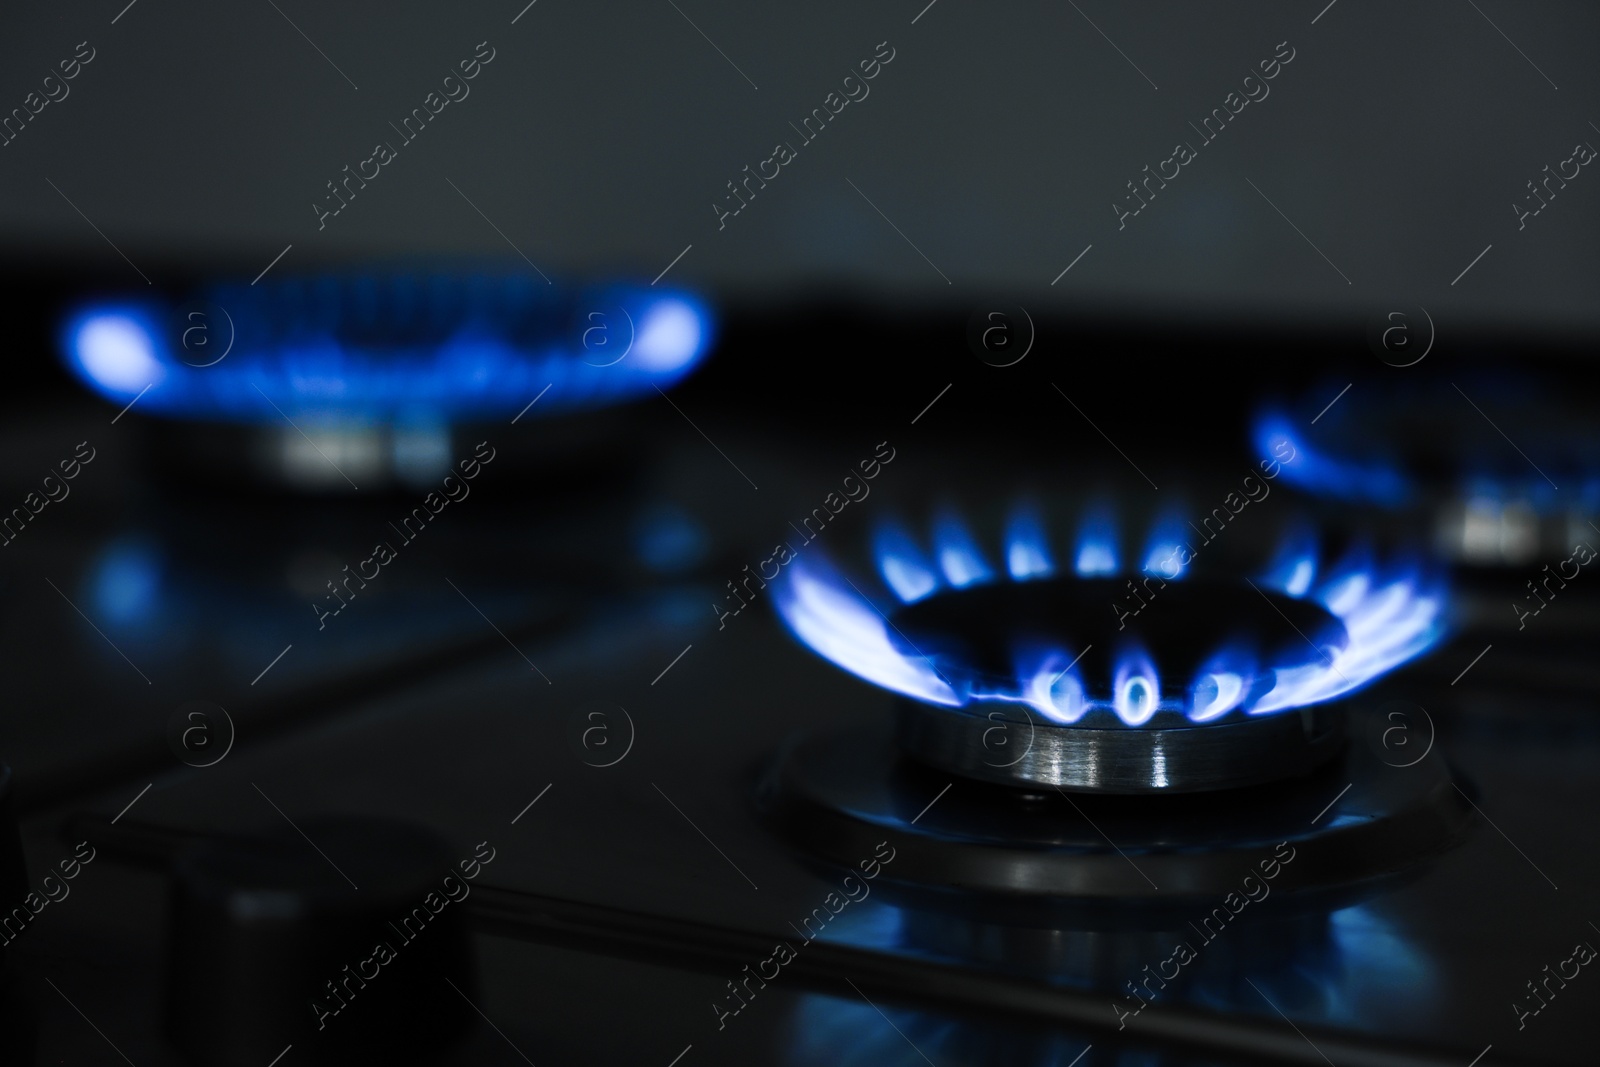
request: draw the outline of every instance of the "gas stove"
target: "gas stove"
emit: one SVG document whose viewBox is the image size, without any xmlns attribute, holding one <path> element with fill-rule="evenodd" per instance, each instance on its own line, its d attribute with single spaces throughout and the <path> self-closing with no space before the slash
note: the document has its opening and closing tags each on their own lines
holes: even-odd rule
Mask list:
<svg viewBox="0 0 1600 1067">
<path fill-rule="evenodd" d="M 0 435 L 0 1067 L 103 1063 L 161 1067 L 644 1065 L 648 1067 L 1136 1067 L 1591 1064 L 1600 936 L 1600 665 L 1600 470 L 1595 139 L 1600 8 L 1570 4 L 1162 4 L 977 5 L 657 3 L 345 4 L 11 4 L 0 19 L 10 101 L 0 113 L 0 296 L 8 342 Z"/>
<path fill-rule="evenodd" d="M 16 1063 L 123 1057 L 144 1064 L 644 1062 L 679 1064 L 1585 1063 L 1586 965 L 1600 937 L 1582 900 L 1600 873 L 1588 847 L 1600 729 L 1582 676 L 1525 678 L 1515 622 L 1472 610 L 1483 575 L 1452 571 L 1419 523 L 1334 519 L 1287 476 L 1295 458 L 1249 442 L 1250 397 L 1237 403 L 1239 434 L 1182 463 L 1121 455 L 1085 425 L 1070 472 L 980 445 L 997 417 L 982 380 L 931 383 L 890 410 L 876 394 L 852 409 L 820 452 L 802 427 L 732 417 L 715 375 L 619 412 L 645 450 L 568 443 L 589 478 L 553 479 L 517 447 L 541 439 L 511 404 L 490 436 L 507 450 L 366 585 L 336 581 L 338 616 L 325 583 L 412 503 L 404 486 L 376 498 L 300 491 L 265 477 L 216 505 L 203 496 L 216 481 L 162 465 L 183 426 L 74 398 L 50 422 L 99 449 L 72 489 L 9 544 L 7 632 L 16 709 L 3 734 L 10 824 L 4 1041 Z M 1583 631 L 1581 577 L 1542 616 L 1551 642 Z M 806 329 L 732 315 L 728 346 Z M 39 428 L 17 444 L 50 455 L 60 432 Z M 822 330 L 868 337 L 860 319 L 836 318 Z"/>
</svg>

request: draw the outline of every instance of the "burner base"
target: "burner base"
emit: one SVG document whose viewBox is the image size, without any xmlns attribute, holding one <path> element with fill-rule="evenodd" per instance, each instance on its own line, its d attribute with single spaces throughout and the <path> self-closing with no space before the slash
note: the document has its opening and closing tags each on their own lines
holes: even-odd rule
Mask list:
<svg viewBox="0 0 1600 1067">
<path fill-rule="evenodd" d="M 1267 785 L 1190 795 L 1074 795 L 1056 790 L 1028 793 L 944 774 L 902 758 L 890 728 L 883 726 L 803 737 L 787 746 L 759 785 L 760 807 L 785 836 L 825 862 L 848 866 L 886 840 L 896 852 L 889 878 L 922 886 L 1077 902 L 1177 901 L 1192 898 L 1214 899 L 1234 891 L 1265 860 L 1279 859 L 1274 891 L 1328 890 L 1393 875 L 1460 841 L 1473 817 L 1471 807 L 1437 752 L 1408 767 L 1391 767 L 1364 743 L 1347 744 L 1342 757 L 1302 777 Z"/>
</svg>

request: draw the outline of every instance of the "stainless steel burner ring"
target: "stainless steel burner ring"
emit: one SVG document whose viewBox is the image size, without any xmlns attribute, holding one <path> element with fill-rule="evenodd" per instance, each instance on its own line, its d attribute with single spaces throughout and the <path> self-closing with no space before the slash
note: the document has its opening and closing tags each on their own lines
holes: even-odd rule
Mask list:
<svg viewBox="0 0 1600 1067">
<path fill-rule="evenodd" d="M 1162 793 L 1197 792 L 1245 786 L 1302 775 L 1337 754 L 1344 741 L 1344 712 L 1339 705 L 1321 705 L 1214 725 L 1124 726 L 1101 727 L 1052 723 L 1017 705 L 990 705 L 988 716 L 901 699 L 897 709 L 897 740 L 902 753 L 922 764 L 968 778 L 1027 790 L 1052 789 L 1105 793 Z"/>
</svg>

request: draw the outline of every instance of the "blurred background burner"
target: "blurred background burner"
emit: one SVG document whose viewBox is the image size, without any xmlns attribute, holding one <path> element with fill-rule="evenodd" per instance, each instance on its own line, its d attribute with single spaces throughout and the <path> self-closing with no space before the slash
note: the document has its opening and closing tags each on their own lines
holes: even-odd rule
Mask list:
<svg viewBox="0 0 1600 1067">
<path fill-rule="evenodd" d="M 117 407 L 188 423 L 160 458 L 198 472 L 215 467 L 214 456 L 248 457 L 258 479 L 296 491 L 345 493 L 365 487 L 427 487 L 449 473 L 455 456 L 484 422 L 537 421 L 612 406 L 671 387 L 696 368 L 708 349 L 713 328 L 706 304 L 684 292 L 623 283 L 563 289 L 527 273 L 481 269 L 468 272 L 394 268 L 203 285 L 179 298 L 107 297 L 73 305 L 64 318 L 59 340 L 66 365 L 83 383 Z M 594 445 L 595 436 L 569 429 L 566 435 L 546 433 L 546 450 L 566 460 Z"/>
<path fill-rule="evenodd" d="M 1555 388 L 1546 379 L 1522 372 L 1456 371 L 1447 380 L 1424 376 L 1386 381 L 1311 418 L 1342 386 L 1332 382 L 1291 404 L 1262 408 L 1254 421 L 1254 446 L 1263 450 L 1292 444 L 1296 457 L 1283 465 L 1284 480 L 1304 493 L 1339 506 L 1412 521 L 1428 535 L 1439 557 L 1469 567 L 1522 567 L 1553 552 L 1565 557 L 1575 541 L 1590 541 L 1596 533 L 1591 523 L 1600 513 L 1600 437 L 1583 395 Z M 1287 410 L 1309 417 L 1291 419 Z"/>
</svg>

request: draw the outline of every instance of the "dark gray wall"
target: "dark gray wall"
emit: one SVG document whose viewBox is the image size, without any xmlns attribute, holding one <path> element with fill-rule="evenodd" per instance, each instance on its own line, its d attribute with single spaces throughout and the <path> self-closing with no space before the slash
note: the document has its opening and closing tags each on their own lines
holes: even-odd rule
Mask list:
<svg viewBox="0 0 1600 1067">
<path fill-rule="evenodd" d="M 9 6 L 0 19 L 0 110 L 15 107 L 84 39 L 97 56 L 0 154 L 0 240 L 12 264 L 48 253 L 115 265 L 118 256 L 49 183 L 53 183 L 137 265 L 199 254 L 262 266 L 293 242 L 279 269 L 377 254 L 510 252 L 453 183 L 547 275 L 618 268 L 652 277 L 692 243 L 671 279 L 775 297 L 817 280 L 934 298 L 983 288 L 1042 303 L 1082 299 L 1288 310 L 1409 298 L 1444 319 L 1486 315 L 1512 323 L 1600 325 L 1600 168 L 1588 166 L 1520 231 L 1512 203 L 1582 140 L 1600 146 L 1596 6 L 1577 3 L 1439 2 L 1148 3 L 976 4 L 959 0 L 761 5 L 699 0 L 603 3 L 539 0 L 512 25 L 525 0 L 462 4 L 140 0 L 111 24 L 127 0 Z M 320 233 L 312 205 L 344 165 L 355 166 L 483 40 L 497 53 L 472 86 Z M 712 205 L 746 163 L 754 167 L 883 40 L 896 58 L 747 208 L 720 231 Z M 1295 58 L 1211 145 L 1200 146 L 1196 124 L 1285 40 Z M 1146 164 L 1154 168 L 1180 140 L 1195 144 L 1199 157 L 1120 232 L 1111 205 Z M 1054 288 L 1049 283 L 1090 243 L 1093 247 Z"/>
</svg>

